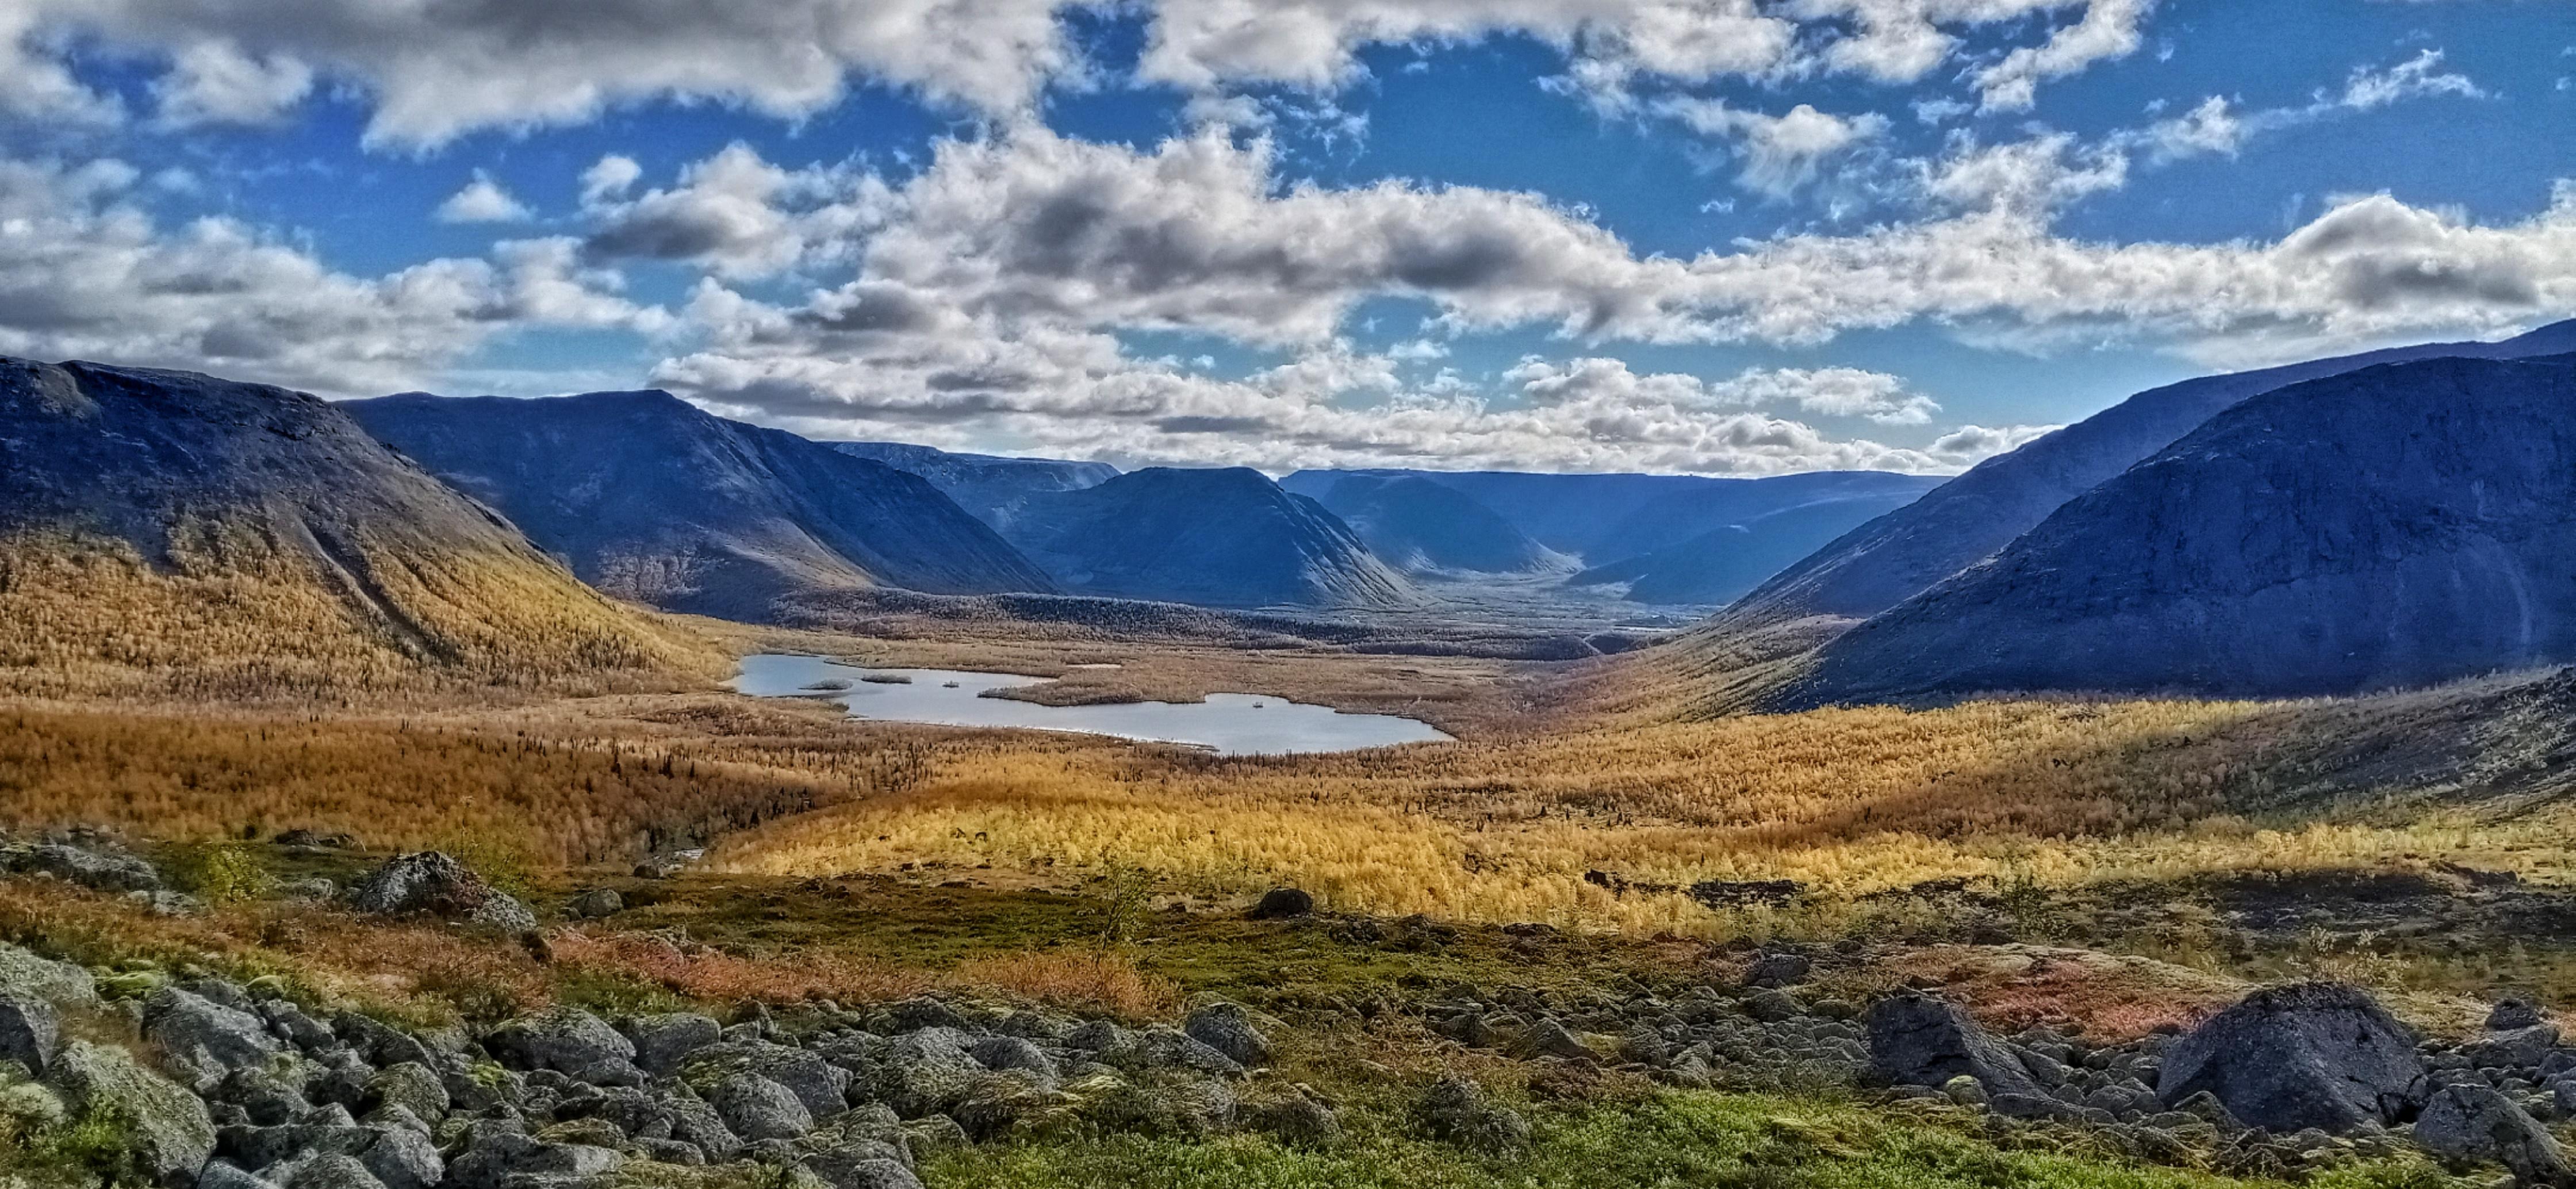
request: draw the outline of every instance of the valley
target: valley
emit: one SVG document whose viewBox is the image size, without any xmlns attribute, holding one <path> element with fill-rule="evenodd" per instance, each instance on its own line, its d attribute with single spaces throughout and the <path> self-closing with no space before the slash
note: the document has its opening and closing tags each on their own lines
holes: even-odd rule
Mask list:
<svg viewBox="0 0 2576 1189">
<path fill-rule="evenodd" d="M 2569 359 L 2495 347 L 2203 386 L 2235 397 L 2043 510 L 2048 490 L 2083 479 L 2033 443 L 1950 480 L 1851 472 L 1760 479 L 1116 468 L 802 439 L 643 392 L 512 403 L 412 395 L 343 404 L 200 376 L 83 364 L 0 366 L 0 1007 L 0 1054 L 0 1094 L 61 1101 L 57 1116 L 0 1113 L 0 1180 L 197 1189 L 274 1141 L 336 1146 L 382 1189 L 430 1189 L 483 1167 L 471 1189 L 1164 1185 L 2455 1185 L 2549 1180 L 2538 1150 L 2440 1138 L 2461 1100 L 2545 1134 L 2576 1114 L 2557 1014 L 2574 1007 L 2576 664 L 2562 545 Z M 2261 1088 L 2174 1091 L 2196 1038 L 2310 980 L 2353 989 L 2416 1072 L 2358 1114 L 2299 1117 Z M 1973 558 L 1920 526 L 1997 482 L 2030 496 L 2031 524 Z M 155 1090 L 119 1107 L 65 1069 L 130 1044 Z M 144 1098 L 204 1147 L 142 1147 Z"/>
</svg>

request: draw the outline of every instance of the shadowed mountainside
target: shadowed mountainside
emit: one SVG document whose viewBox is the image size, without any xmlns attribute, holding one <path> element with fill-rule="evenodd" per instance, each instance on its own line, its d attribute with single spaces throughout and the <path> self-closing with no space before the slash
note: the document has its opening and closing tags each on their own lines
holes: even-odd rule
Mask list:
<svg viewBox="0 0 2576 1189">
<path fill-rule="evenodd" d="M 645 390 L 534 400 L 401 395 L 343 405 L 372 432 L 469 494 L 498 508 L 602 591 L 669 609 L 751 621 L 767 618 L 776 599 L 793 592 L 888 585 L 938 594 L 1052 590 L 1047 579 L 990 529 L 918 476 L 786 433 L 716 418 L 662 392 Z"/>
<path fill-rule="evenodd" d="M 835 442 L 826 444 L 843 454 L 875 461 L 921 476 L 973 515 L 996 527 L 1010 522 L 1030 497 L 1093 486 L 1119 475 L 1118 469 L 1105 463 L 950 452 L 927 446 L 888 442 Z"/>
<path fill-rule="evenodd" d="M 1542 545 L 1497 514 L 1461 492 L 1421 477 L 1344 476 L 1316 500 L 1343 519 L 1381 559 L 1409 571 L 1443 570 L 1488 573 L 1515 573 L 1573 568 L 1573 560 Z"/>
<path fill-rule="evenodd" d="M 2246 401 L 2127 472 L 2072 501 L 1997 555 L 1841 635 L 1781 700 L 1791 705 L 1954 696 L 1991 691 L 2172 691 L 2231 696 L 2298 696 L 2416 685 L 2576 659 L 2576 355 L 2517 361 L 2448 358 L 2379 367 L 2291 386 Z"/>
<path fill-rule="evenodd" d="M 2576 349 L 2576 321 L 2569 320 L 2499 343 L 2452 343 L 2411 346 L 2241 373 L 2195 378 L 2139 394 L 2099 414 L 1984 462 L 1901 509 L 1869 521 L 1770 579 L 1721 616 L 1713 626 L 1728 631 L 1815 617 L 1862 619 L 1887 609 L 1999 550 L 2070 500 L 2171 444 L 2216 414 L 2250 397 L 2288 385 L 2391 362 L 2440 357 L 2507 359 L 2549 355 Z"/>
<path fill-rule="evenodd" d="M 0 624 L 0 667 L 14 687 L 50 690 L 155 690 L 218 695 L 374 688 L 429 676 L 479 683 L 514 683 L 707 667 L 712 659 L 583 585 L 503 520 L 380 444 L 342 410 L 304 393 L 182 372 L 0 358 Z"/>
<path fill-rule="evenodd" d="M 1147 468 L 1083 489 L 1032 497 L 1008 529 L 1009 538 L 1066 587 L 1082 593 L 1236 607 L 1279 605 L 1378 608 L 1412 607 L 1420 598 L 1409 582 L 1370 552 L 1349 526 L 1311 499 L 1289 494 L 1259 472 L 1245 468 L 1197 469 Z"/>
<path fill-rule="evenodd" d="M 1914 499 L 1921 489 L 1898 489 L 1879 496 L 1833 499 L 1783 508 L 1740 523 L 1727 524 L 1675 544 L 1579 573 L 1568 581 L 1580 585 L 1628 582 L 1627 598 L 1635 602 L 1677 604 L 1722 604 L 1744 595 L 1766 579 L 1855 526 Z"/>
</svg>

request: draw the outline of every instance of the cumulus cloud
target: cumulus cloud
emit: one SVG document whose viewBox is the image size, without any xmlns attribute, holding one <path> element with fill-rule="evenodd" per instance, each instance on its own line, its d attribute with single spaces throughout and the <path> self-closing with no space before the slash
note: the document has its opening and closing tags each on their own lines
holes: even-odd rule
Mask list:
<svg viewBox="0 0 2576 1189">
<path fill-rule="evenodd" d="M 338 394 L 366 394 L 413 386 L 497 334 L 532 325 L 659 329 L 663 317 L 615 296 L 613 278 L 581 268 L 573 242 L 560 239 L 504 243 L 490 259 L 439 259 L 370 279 L 334 271 L 305 251 L 234 220 L 208 218 L 164 229 L 127 199 L 138 173 L 111 159 L 73 167 L 0 159 L 0 352 L 54 359 L 75 357 L 208 369 Z"/>
<path fill-rule="evenodd" d="M 596 205 L 624 195 L 642 178 L 641 166 L 630 157 L 609 153 L 580 175 L 581 200 L 587 205 Z"/>
<path fill-rule="evenodd" d="M 624 199 L 641 172 L 627 157 L 608 156 L 582 175 L 583 193 L 598 227 L 584 243 L 590 257 L 604 261 L 637 259 L 688 262 L 726 277 L 769 276 L 804 265 L 842 258 L 854 250 L 858 236 L 883 222 L 891 202 L 890 190 L 875 176 L 844 168 L 783 169 L 768 162 L 752 147 L 738 142 L 685 170 L 675 186 Z"/>
<path fill-rule="evenodd" d="M 1989 427 L 1970 424 L 1940 436 L 1928 447 L 1928 453 L 1943 460 L 1963 464 L 1972 464 L 1985 458 L 2005 453 L 2064 427 L 2058 425 Z"/>
<path fill-rule="evenodd" d="M 1981 108 L 1990 111 L 2020 111 L 2032 107 L 2039 82 L 2071 75 L 2099 61 L 2127 57 L 2143 44 L 2142 26 L 2154 0 L 2092 0 L 2079 20 L 2055 31 L 2042 45 L 2014 49 L 1997 63 L 1976 72 L 1972 80 L 1981 97 Z"/>
<path fill-rule="evenodd" d="M 152 84 L 163 125 L 181 128 L 204 124 L 256 125 L 277 122 L 312 90 L 315 75 L 307 65 L 293 58 L 256 58 L 226 40 L 197 42 L 178 51 L 170 71 Z"/>
<path fill-rule="evenodd" d="M 469 183 L 443 202 L 435 211 L 436 218 L 446 223 L 500 223 L 525 221 L 532 213 L 484 171 L 478 169 Z"/>
<path fill-rule="evenodd" d="M 1872 112 L 1849 117 L 1830 115 L 1803 103 L 1778 117 L 1735 108 L 1721 100 L 1673 97 L 1653 102 L 1652 112 L 1674 119 L 1702 136 L 1724 140 L 1736 146 L 1743 162 L 1739 180 L 1748 187 L 1776 197 L 1787 196 L 1814 179 L 1822 163 L 1886 132 L 1888 120 Z"/>
</svg>

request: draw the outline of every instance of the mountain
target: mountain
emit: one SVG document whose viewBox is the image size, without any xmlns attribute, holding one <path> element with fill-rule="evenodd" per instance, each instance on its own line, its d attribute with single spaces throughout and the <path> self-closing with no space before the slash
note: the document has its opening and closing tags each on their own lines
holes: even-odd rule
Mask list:
<svg viewBox="0 0 2576 1189">
<path fill-rule="evenodd" d="M 1783 508 L 1739 523 L 1727 524 L 1668 546 L 1576 574 L 1567 581 L 1575 586 L 1627 582 L 1629 601 L 1672 604 L 1724 604 L 1744 595 L 1762 582 L 1857 525 L 1915 499 L 1923 487 L 1899 488 L 1878 496 L 1826 500 Z"/>
<path fill-rule="evenodd" d="M 1404 570 L 1514 573 L 1573 569 L 1572 559 L 1547 548 L 1474 499 L 1451 488 L 1416 476 L 1347 475 L 1340 478 L 1316 502 L 1345 521 L 1376 556 Z"/>
<path fill-rule="evenodd" d="M 977 518 L 996 526 L 1011 521 L 1029 497 L 1094 486 L 1118 475 L 1118 469 L 1105 463 L 958 453 L 912 444 L 884 442 L 833 442 L 831 448 L 854 457 L 869 459 L 921 476 Z"/>
<path fill-rule="evenodd" d="M 1282 480 L 1283 488 L 1326 501 L 1336 485 L 1349 478 L 1418 479 L 1450 489 L 1476 502 L 1543 546 L 1599 566 L 1669 547 L 1727 525 L 1744 523 L 1787 508 L 1837 500 L 1911 498 L 1940 483 L 1940 479 L 1879 472 L 1823 472 L 1749 479 L 1627 474 L 1553 474 L 1518 472 L 1453 472 L 1385 469 L 1299 471 Z"/>
<path fill-rule="evenodd" d="M 576 573 L 606 592 L 672 610 L 757 621 L 786 593 L 883 585 L 950 594 L 1050 590 L 1048 580 L 994 532 L 918 476 L 778 431 L 716 418 L 664 392 L 643 390 L 531 400 L 404 395 L 345 403 L 343 407 L 372 433 L 465 492 L 503 511 L 544 548 L 567 559 Z"/>
<path fill-rule="evenodd" d="M 1419 598 L 1409 582 L 1372 554 L 1349 526 L 1313 500 L 1290 494 L 1258 472 L 1247 468 L 1201 469 L 1149 468 L 1118 476 L 1091 487 L 1032 497 L 1007 530 L 1009 538 L 1067 588 L 1082 593 L 1231 607 L 1282 605 L 1388 608 L 1414 605 Z"/>
<path fill-rule="evenodd" d="M 2576 354 L 2520 361 L 2447 358 L 2383 366 L 2282 388 L 2250 399 L 2055 512 L 1996 556 L 1865 622 L 1824 647 L 1791 702 L 1898 700 L 2009 690 L 2172 691 L 2221 696 L 2295 696 L 2428 684 L 2500 669 L 2576 661 Z"/>
<path fill-rule="evenodd" d="M 2576 351 L 2576 321 L 2569 320 L 2499 343 L 2452 343 L 2411 346 L 2241 373 L 2197 378 L 2144 392 L 2094 416 L 1984 462 L 1912 503 L 1855 529 L 1771 579 L 1724 613 L 1719 625 L 1760 625 L 1818 616 L 1864 618 L 1886 609 L 1992 554 L 2077 496 L 2161 450 L 2226 408 L 2281 386 L 2388 363 L 2439 357 L 2511 359 Z"/>
<path fill-rule="evenodd" d="M 714 659 L 583 585 L 511 526 L 379 443 L 341 409 L 306 394 L 190 373 L 0 358 L 0 624 L 0 669 L 18 689 L 148 689 L 217 695 L 376 688 L 425 675 L 484 684 L 635 674 L 712 664 Z"/>
</svg>

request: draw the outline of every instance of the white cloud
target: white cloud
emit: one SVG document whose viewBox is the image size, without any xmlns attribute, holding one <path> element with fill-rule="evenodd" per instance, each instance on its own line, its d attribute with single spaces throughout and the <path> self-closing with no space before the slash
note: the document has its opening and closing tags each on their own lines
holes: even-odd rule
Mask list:
<svg viewBox="0 0 2576 1189">
<path fill-rule="evenodd" d="M 2438 72 L 2444 53 L 2428 48 L 2407 61 L 2388 68 L 2355 67 L 2339 90 L 2318 89 L 2306 105 L 2239 112 L 2226 97 L 2210 96 L 2187 114 L 2110 138 L 2113 149 L 2143 148 L 2155 164 L 2200 155 L 2235 155 L 2244 144 L 2258 136 L 2351 113 L 2371 111 L 2403 101 L 2433 97 L 2487 98 L 2487 92 L 2464 74 Z"/>
<path fill-rule="evenodd" d="M 163 124 L 181 128 L 204 124 L 264 125 L 278 121 L 311 91 L 315 79 L 310 68 L 294 58 L 255 58 L 228 41 L 212 40 L 186 46 L 177 53 L 171 70 L 152 84 Z"/>
<path fill-rule="evenodd" d="M 485 172 L 478 169 L 467 185 L 441 203 L 434 214 L 440 221 L 448 223 L 502 223 L 526 221 L 532 213 Z"/>
<path fill-rule="evenodd" d="M 1981 106 L 1987 111 L 2019 111 L 2032 107 L 2038 82 L 2074 74 L 2096 62 L 2127 57 L 2143 44 L 2142 26 L 2154 0 L 2091 0 L 2079 20 L 2054 32 L 2042 45 L 2015 49 L 1995 64 L 1976 72 L 1973 81 L 1981 96 Z"/>
<path fill-rule="evenodd" d="M 1887 119 L 1872 112 L 1846 118 L 1825 113 L 1803 103 L 1778 116 L 1737 109 L 1720 100 L 1672 96 L 1649 105 L 1653 112 L 1676 120 L 1699 134 L 1736 144 L 1743 160 L 1740 179 L 1746 186 L 1777 197 L 1789 195 L 1813 179 L 1822 163 L 1885 133 Z"/>
<path fill-rule="evenodd" d="M 1928 448 L 1929 453 L 1946 461 L 1968 464 L 2016 449 L 2020 446 L 2063 427 L 2058 425 L 1987 427 L 1970 424 L 1940 436 Z"/>
<path fill-rule="evenodd" d="M 586 205 L 594 205 L 625 195 L 642 176 L 641 166 L 629 156 L 610 154 L 604 156 L 580 176 L 581 200 Z"/>
<path fill-rule="evenodd" d="M 370 394 L 416 385 L 496 335 L 529 326 L 579 326 L 658 330 L 665 318 L 615 296 L 615 278 L 578 267 L 570 240 L 520 241 L 499 246 L 491 259 L 439 259 L 371 279 L 331 270 L 306 251 L 233 220 L 208 218 L 165 229 L 125 199 L 138 171 L 110 159 L 74 167 L 0 159 L 0 353 L 196 368 L 338 394 Z"/>
<path fill-rule="evenodd" d="M 641 172 L 628 158 L 607 157 L 582 175 L 589 214 L 600 224 L 585 243 L 588 254 L 602 261 L 641 259 L 689 262 L 728 278 L 769 276 L 805 265 L 843 259 L 855 251 L 859 236 L 880 224 L 888 214 L 892 194 L 879 178 L 850 169 L 818 167 L 791 171 L 772 165 L 750 146 L 738 142 L 683 171 L 677 185 L 624 199 Z"/>
</svg>

